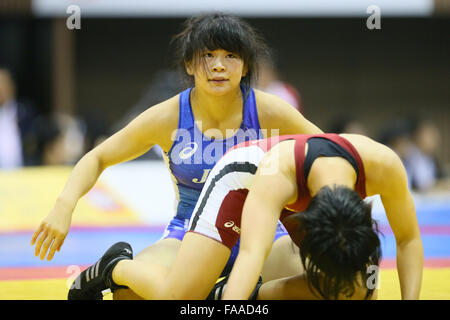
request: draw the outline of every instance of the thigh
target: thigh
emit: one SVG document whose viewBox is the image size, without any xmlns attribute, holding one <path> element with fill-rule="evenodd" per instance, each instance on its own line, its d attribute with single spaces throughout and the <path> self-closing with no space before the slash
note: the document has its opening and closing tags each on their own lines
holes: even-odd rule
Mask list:
<svg viewBox="0 0 450 320">
<path fill-rule="evenodd" d="M 134 260 L 138 260 L 150 264 L 159 264 L 166 267 L 170 268 L 173 264 L 180 247 L 181 241 L 177 239 L 173 238 L 167 238 L 161 240 L 139 252 L 134 258 Z M 130 289 L 120 289 L 115 291 L 113 295 L 113 299 L 118 300 L 139 300 L 142 298 L 139 296 Z"/>
<path fill-rule="evenodd" d="M 178 252 L 181 245 L 181 241 L 177 239 L 173 238 L 167 238 L 161 240 L 139 252 L 134 258 L 134 260 L 139 260 L 139 261 L 159 264 L 170 268 L 172 265 Z"/>
<path fill-rule="evenodd" d="M 297 275 L 303 273 L 303 268 L 299 253 L 299 248 L 294 244 L 289 236 L 285 235 L 277 239 L 274 243 L 268 257 L 265 262 L 262 271 L 263 282 L 271 281 L 272 280 Z"/>
<path fill-rule="evenodd" d="M 206 298 L 214 286 L 230 255 L 230 249 L 221 243 L 206 236 L 198 233 L 188 232 L 184 238 L 177 256 L 165 282 L 165 288 L 162 290 L 160 299 L 169 299 L 182 300 L 189 299 L 202 300 Z"/>
</svg>

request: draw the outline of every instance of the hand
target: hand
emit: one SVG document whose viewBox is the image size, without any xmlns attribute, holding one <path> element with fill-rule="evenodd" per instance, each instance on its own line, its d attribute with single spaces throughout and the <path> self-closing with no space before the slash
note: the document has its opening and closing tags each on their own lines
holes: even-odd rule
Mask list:
<svg viewBox="0 0 450 320">
<path fill-rule="evenodd" d="M 34 233 L 31 240 L 32 247 L 36 241 L 35 256 L 40 255 L 40 259 L 43 260 L 47 254 L 47 250 L 50 248 L 47 258 L 48 262 L 53 258 L 56 250 L 59 252 L 68 233 L 71 223 L 72 213 L 75 206 L 70 206 L 58 200 L 52 210 L 48 215 L 41 223 L 37 230 Z"/>
</svg>

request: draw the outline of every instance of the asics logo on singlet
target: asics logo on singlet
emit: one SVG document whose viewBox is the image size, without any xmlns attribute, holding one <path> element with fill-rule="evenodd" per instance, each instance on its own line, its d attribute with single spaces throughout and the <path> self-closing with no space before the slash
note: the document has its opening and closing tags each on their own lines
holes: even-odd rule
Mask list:
<svg viewBox="0 0 450 320">
<path fill-rule="evenodd" d="M 194 142 L 190 142 L 186 147 L 181 150 L 179 154 L 179 158 L 184 160 L 189 158 L 196 152 L 198 148 L 198 144 Z"/>
<path fill-rule="evenodd" d="M 237 233 L 240 234 L 241 229 L 237 226 L 235 225 L 234 221 L 229 221 L 224 224 L 224 225 L 226 228 L 230 228 Z"/>
</svg>

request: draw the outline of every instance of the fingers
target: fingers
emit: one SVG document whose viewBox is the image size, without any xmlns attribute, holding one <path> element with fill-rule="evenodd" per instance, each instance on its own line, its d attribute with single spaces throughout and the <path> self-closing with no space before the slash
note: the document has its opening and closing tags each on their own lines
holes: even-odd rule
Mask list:
<svg viewBox="0 0 450 320">
<path fill-rule="evenodd" d="M 40 258 L 42 261 L 45 257 L 47 253 L 47 251 L 49 247 L 54 239 L 55 238 L 51 235 L 49 235 L 43 243 L 42 249 L 40 254 Z"/>
<path fill-rule="evenodd" d="M 50 261 L 53 257 L 55 253 L 56 249 L 57 250 L 59 251 L 64 241 L 64 238 L 62 237 L 55 237 L 50 249 L 49 253 L 47 257 L 47 260 Z"/>
<path fill-rule="evenodd" d="M 41 248 L 45 240 L 47 239 L 48 235 L 48 231 L 44 229 L 37 240 L 35 250 L 35 256 L 38 256 L 40 254 Z"/>
<path fill-rule="evenodd" d="M 58 232 L 54 231 L 49 231 L 44 227 L 43 230 L 34 232 L 37 236 L 33 235 L 32 243 L 36 241 L 35 237 L 36 237 L 40 234 L 39 238 L 37 240 L 35 249 L 35 256 L 39 256 L 42 261 L 48 252 L 47 260 L 50 261 L 54 255 L 56 250 L 59 251 L 65 239 L 65 236 Z"/>
<path fill-rule="evenodd" d="M 34 232 L 32 237 L 31 242 L 30 244 L 33 245 L 34 245 L 34 244 L 40 233 L 44 230 L 45 224 L 43 223 L 41 223 L 38 229 Z"/>
</svg>

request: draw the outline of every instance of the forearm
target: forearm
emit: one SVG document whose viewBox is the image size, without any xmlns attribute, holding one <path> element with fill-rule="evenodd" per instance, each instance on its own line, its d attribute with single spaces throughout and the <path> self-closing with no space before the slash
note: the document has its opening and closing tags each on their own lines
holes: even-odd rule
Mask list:
<svg viewBox="0 0 450 320">
<path fill-rule="evenodd" d="M 92 153 L 88 153 L 75 165 L 63 190 L 56 201 L 68 206 L 75 208 L 75 207 L 79 199 L 89 191 L 93 187 L 104 169 L 96 156 Z"/>
<path fill-rule="evenodd" d="M 256 285 L 263 266 L 265 256 L 262 254 L 251 254 L 248 252 L 241 251 L 238 256 L 234 265 L 224 293 L 223 300 L 247 300 L 252 292 Z"/>
<path fill-rule="evenodd" d="M 401 289 L 401 295 L 403 300 L 410 300 L 419 299 L 422 280 L 423 266 L 423 246 L 420 238 L 417 238 L 397 245 L 397 266 Z"/>
</svg>

